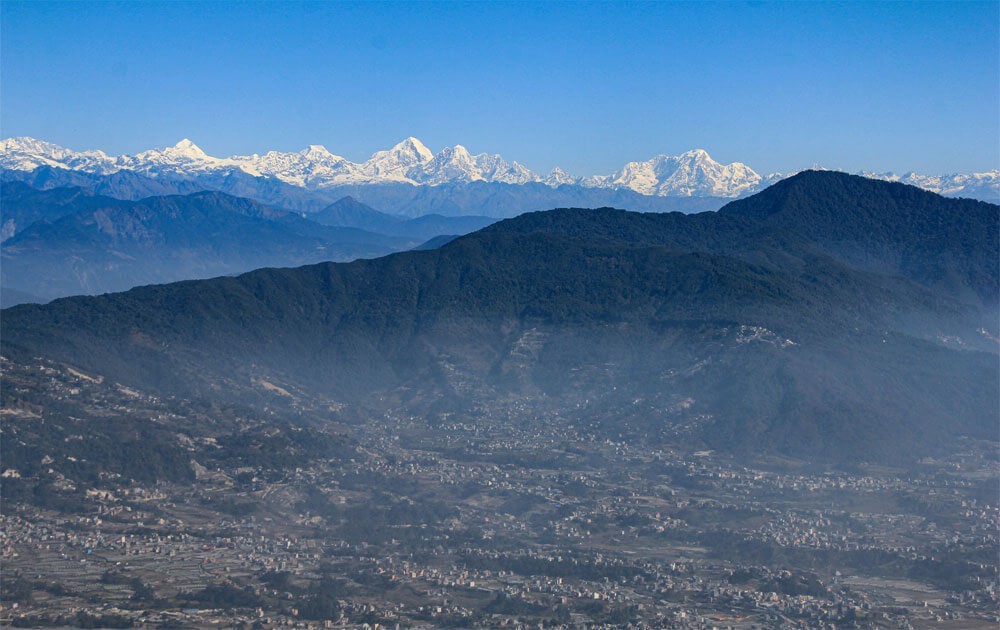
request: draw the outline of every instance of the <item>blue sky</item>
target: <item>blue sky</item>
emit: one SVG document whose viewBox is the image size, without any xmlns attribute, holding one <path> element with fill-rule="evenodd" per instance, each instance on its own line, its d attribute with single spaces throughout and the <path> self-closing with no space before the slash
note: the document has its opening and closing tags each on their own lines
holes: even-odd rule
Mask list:
<svg viewBox="0 0 1000 630">
<path fill-rule="evenodd" d="M 460 142 L 474 152 L 497 152 L 542 172 L 557 165 L 580 175 L 610 172 L 630 160 L 704 147 L 719 161 L 743 160 L 759 171 L 785 171 L 818 164 L 850 170 L 870 169 L 943 173 L 1000 167 L 1000 3 L 629 3 L 458 4 L 222 3 L 49 3 L 4 1 L 0 6 L 0 132 L 3 136 L 30 135 L 78 149 L 99 148 L 112 153 L 140 151 L 189 137 L 212 155 L 300 149 L 315 142 L 357 162 L 411 134 L 434 150 Z"/>
</svg>

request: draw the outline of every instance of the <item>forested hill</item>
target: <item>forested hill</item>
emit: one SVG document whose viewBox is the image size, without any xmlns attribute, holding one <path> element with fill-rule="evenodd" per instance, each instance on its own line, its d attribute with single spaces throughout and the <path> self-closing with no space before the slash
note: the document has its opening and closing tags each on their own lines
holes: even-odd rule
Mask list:
<svg viewBox="0 0 1000 630">
<path fill-rule="evenodd" d="M 750 197 L 731 202 L 718 211 L 695 214 L 671 213 L 638 215 L 608 208 L 592 211 L 567 209 L 532 213 L 488 227 L 487 231 L 556 233 L 577 238 L 606 241 L 633 246 L 662 246 L 689 250 L 743 255 L 780 254 L 806 250 L 831 256 L 854 267 L 907 277 L 957 297 L 979 301 L 986 307 L 996 307 L 1000 282 L 1000 206 L 972 199 L 949 199 L 910 185 L 884 182 L 833 171 L 805 171 Z"/>
<path fill-rule="evenodd" d="M 651 215 L 612 210 L 553 210 L 504 221 L 433 250 L 401 253 L 374 260 L 252 272 L 238 277 L 143 287 L 122 294 L 58 300 L 46 306 L 21 306 L 3 311 L 4 354 L 19 360 L 41 355 L 147 388 L 229 398 L 286 400 L 259 386 L 262 381 L 281 385 L 298 404 L 334 403 L 363 417 L 368 410 L 396 407 L 431 418 L 441 414 L 489 415 L 512 404 L 525 419 L 559 413 L 599 432 L 645 440 L 678 441 L 746 453 L 772 452 L 832 459 L 908 458 L 953 447 L 962 436 L 995 440 L 998 371 L 996 353 L 997 205 L 947 199 L 903 186 L 834 173 L 805 172 L 715 213 Z"/>
</svg>

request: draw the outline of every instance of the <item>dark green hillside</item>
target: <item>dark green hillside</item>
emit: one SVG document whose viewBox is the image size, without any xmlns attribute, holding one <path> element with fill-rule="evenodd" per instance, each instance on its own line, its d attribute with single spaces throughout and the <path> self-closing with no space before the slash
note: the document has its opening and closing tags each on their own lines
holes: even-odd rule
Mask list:
<svg viewBox="0 0 1000 630">
<path fill-rule="evenodd" d="M 759 195 L 731 203 L 718 212 L 721 216 L 735 215 L 761 224 L 761 231 L 783 231 L 796 234 L 826 252 L 854 266 L 906 277 L 965 300 L 981 299 L 984 305 L 995 307 L 998 299 L 998 275 L 1000 268 L 1000 213 L 997 205 L 969 199 L 948 199 L 913 186 L 867 179 L 835 172 L 808 171 L 778 183 Z"/>
<path fill-rule="evenodd" d="M 22 306 L 4 311 L 4 354 L 16 359 L 42 355 L 148 388 L 246 400 L 267 398 L 258 381 L 287 384 L 306 398 L 344 403 L 358 412 L 396 406 L 421 415 L 454 412 L 492 417 L 494 410 L 515 400 L 525 417 L 559 413 L 603 433 L 703 445 L 738 452 L 775 452 L 832 459 L 905 458 L 946 448 L 961 436 L 995 439 L 998 376 L 994 323 L 980 302 L 989 296 L 986 239 L 966 241 L 974 249 L 961 257 L 962 235 L 996 221 L 997 207 L 939 198 L 945 237 L 933 248 L 912 245 L 934 234 L 925 201 L 898 197 L 895 211 L 914 232 L 906 239 L 881 230 L 882 214 L 853 211 L 871 204 L 847 201 L 837 190 L 864 194 L 850 179 L 844 188 L 829 174 L 810 172 L 715 215 L 646 215 L 613 210 L 556 210 L 505 221 L 432 250 L 401 253 L 379 259 L 287 269 L 263 269 L 237 277 L 143 287 L 122 294 L 59 300 L 44 306 Z M 858 224 L 835 235 L 853 253 L 896 247 L 922 266 L 864 265 L 835 248 L 808 228 L 819 220 L 777 222 L 780 213 L 824 215 L 844 206 Z M 950 285 L 911 270 L 942 270 L 947 259 Z M 975 300 L 962 300 L 969 277 L 981 280 Z M 802 198 L 796 186 L 815 186 L 814 196 Z M 777 212 L 753 212 L 770 198 Z"/>
<path fill-rule="evenodd" d="M 1000 208 L 994 204 L 968 199 L 948 199 L 912 186 L 869 179 L 832 171 L 804 171 L 748 198 L 733 201 L 719 211 L 690 215 L 679 213 L 634 215 L 609 208 L 592 211 L 567 209 L 529 214 L 485 229 L 520 233 L 553 232 L 573 237 L 632 245 L 658 245 L 697 251 L 727 253 L 746 257 L 779 256 L 790 252 L 797 255 L 806 250 L 830 256 L 853 267 L 909 278 L 952 296 L 996 308 L 1000 269 Z"/>
</svg>

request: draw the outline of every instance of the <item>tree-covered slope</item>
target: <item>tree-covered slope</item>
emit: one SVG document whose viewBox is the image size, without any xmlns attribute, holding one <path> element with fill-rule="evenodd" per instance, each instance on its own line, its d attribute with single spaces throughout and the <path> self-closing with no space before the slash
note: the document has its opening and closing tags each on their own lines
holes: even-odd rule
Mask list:
<svg viewBox="0 0 1000 630">
<path fill-rule="evenodd" d="M 235 277 L 139 288 L 122 294 L 59 300 L 44 306 L 21 306 L 3 311 L 4 354 L 18 359 L 42 355 L 146 387 L 232 398 L 269 399 L 259 382 L 279 383 L 303 404 L 349 410 L 363 417 L 366 410 L 396 407 L 433 418 L 444 413 L 489 416 L 512 407 L 526 419 L 559 413 L 603 433 L 698 444 L 740 452 L 776 452 L 836 459 L 905 458 L 950 447 L 960 435 L 994 440 L 997 404 L 996 329 L 980 299 L 966 301 L 954 285 L 942 286 L 902 267 L 864 266 L 805 230 L 766 225 L 777 213 L 754 213 L 730 206 L 726 212 L 693 216 L 573 210 L 531 214 L 500 223 L 432 250 L 400 253 L 379 259 L 287 269 L 265 269 Z M 866 252 L 878 225 L 859 225 L 838 239 Z M 804 207 L 844 206 L 821 184 Z M 896 211 L 918 223 L 922 215 L 903 199 Z M 975 251 L 962 260 L 964 271 L 991 253 Z M 957 225 L 985 220 L 968 212 L 950 219 Z M 935 257 L 948 248 L 929 252 L 925 268 L 938 269 Z"/>
<path fill-rule="evenodd" d="M 909 185 L 879 181 L 832 171 L 805 171 L 750 197 L 731 202 L 718 211 L 689 215 L 679 213 L 634 215 L 609 208 L 587 213 L 569 209 L 530 214 L 486 229 L 521 233 L 552 232 L 575 237 L 633 245 L 652 245 L 756 257 L 808 251 L 830 256 L 853 267 L 909 278 L 961 299 L 995 307 L 998 299 L 998 275 L 1000 271 L 1000 210 L 996 205 L 969 199 L 948 199 Z"/>
</svg>

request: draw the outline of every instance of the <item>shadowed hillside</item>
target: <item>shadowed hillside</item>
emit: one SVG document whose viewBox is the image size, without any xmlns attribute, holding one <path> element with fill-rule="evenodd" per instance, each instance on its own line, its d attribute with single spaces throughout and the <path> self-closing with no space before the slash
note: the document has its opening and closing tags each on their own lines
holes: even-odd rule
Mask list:
<svg viewBox="0 0 1000 630">
<path fill-rule="evenodd" d="M 237 277 L 140 288 L 121 294 L 18 307 L 4 312 L 5 352 L 19 358 L 40 354 L 147 387 L 253 400 L 273 396 L 253 385 L 262 379 L 281 384 L 301 401 L 346 403 L 355 414 L 393 406 L 423 414 L 484 414 L 515 400 L 525 415 L 560 414 L 602 433 L 659 441 L 677 440 L 737 452 L 773 452 L 835 459 L 904 458 L 945 448 L 960 435 L 994 439 L 998 399 L 995 313 L 997 205 L 942 198 L 916 189 L 834 173 L 806 172 L 716 213 L 652 215 L 610 210 L 555 210 L 507 220 L 434 249 L 345 264 L 261 270 Z"/>
</svg>

